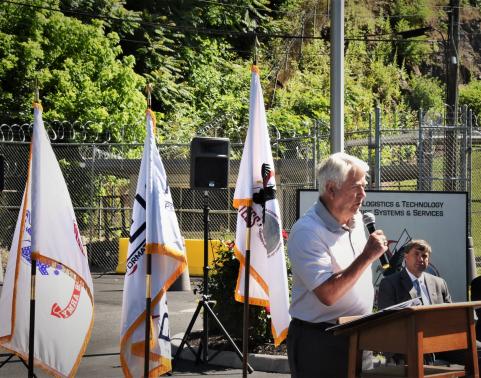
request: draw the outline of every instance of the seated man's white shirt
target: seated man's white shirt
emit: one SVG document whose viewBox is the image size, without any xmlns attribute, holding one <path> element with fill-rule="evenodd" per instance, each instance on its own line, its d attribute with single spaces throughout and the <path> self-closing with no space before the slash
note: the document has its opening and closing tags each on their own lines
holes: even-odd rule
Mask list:
<svg viewBox="0 0 481 378">
<path fill-rule="evenodd" d="M 427 304 L 431 304 L 431 301 L 430 296 L 428 292 L 427 285 L 426 285 L 424 273 L 423 272 L 419 278 L 418 278 L 415 276 L 406 268 L 406 272 L 407 272 L 412 282 L 414 283 L 415 280 L 419 280 L 418 281 L 420 285 L 420 288 L 423 292 L 424 296 L 428 299 L 429 303 L 424 303 Z"/>
<path fill-rule="evenodd" d="M 313 290 L 339 271 L 346 269 L 363 250 L 366 243 L 366 237 L 363 226 L 362 217 L 359 212 L 355 215 L 352 229 L 348 231 L 340 226 L 319 200 L 292 228 L 288 243 L 288 252 L 291 263 L 293 275 L 292 297 L 290 309 L 290 316 L 309 322 L 335 322 L 337 318 L 344 316 L 364 315 L 372 312 L 374 293 L 371 268 L 367 268 L 351 289 L 334 304 L 330 306 L 326 306 L 318 299 Z"/>
</svg>

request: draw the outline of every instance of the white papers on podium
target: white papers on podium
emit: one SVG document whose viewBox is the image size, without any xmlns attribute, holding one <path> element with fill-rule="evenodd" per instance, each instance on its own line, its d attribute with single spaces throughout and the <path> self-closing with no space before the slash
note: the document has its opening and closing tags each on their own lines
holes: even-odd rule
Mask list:
<svg viewBox="0 0 481 378">
<path fill-rule="evenodd" d="M 408 307 L 418 306 L 422 305 L 422 302 L 421 297 L 415 297 L 415 298 L 387 307 L 379 311 L 384 311 L 402 309 Z"/>
<path fill-rule="evenodd" d="M 387 307 L 374 313 L 368 314 L 361 316 L 357 317 L 353 317 L 353 320 L 348 321 L 341 324 L 337 324 L 332 326 L 333 327 L 326 328 L 326 331 L 333 331 L 348 324 L 361 321 L 362 319 L 369 318 L 374 319 L 382 316 L 387 313 L 395 312 L 395 311 L 404 309 L 410 307 L 419 306 L 423 305 L 420 297 L 416 297 L 407 301 L 396 304 L 392 306 Z"/>
</svg>

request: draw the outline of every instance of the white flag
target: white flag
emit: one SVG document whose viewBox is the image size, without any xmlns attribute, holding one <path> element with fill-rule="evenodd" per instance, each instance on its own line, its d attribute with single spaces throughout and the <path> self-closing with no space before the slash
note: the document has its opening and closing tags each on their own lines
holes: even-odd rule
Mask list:
<svg viewBox="0 0 481 378">
<path fill-rule="evenodd" d="M 83 247 L 78 227 L 66 184 L 44 128 L 41 105 L 36 103 L 34 107 L 34 124 L 27 182 L 9 256 L 5 281 L 0 300 L 0 345 L 28 361 L 28 356 L 31 260 L 32 256 L 37 260 L 34 342 L 34 364 L 56 376 L 69 377 L 74 376 L 88 343 L 93 325 L 93 287 L 86 253 Z"/>
<path fill-rule="evenodd" d="M 171 370 L 171 352 L 166 292 L 170 285 L 181 275 L 187 264 L 182 240 L 168 184 L 165 170 L 155 143 L 154 133 L 155 119 L 153 113 L 147 110 L 147 130 L 133 210 L 133 221 L 131 226 L 123 296 L 121 331 L 121 344 L 120 357 L 123 371 L 126 377 L 142 377 L 144 370 L 144 359 L 146 304 L 146 252 L 152 254 L 151 294 L 152 298 L 151 309 L 151 322 L 149 376 L 157 376 Z"/>
<path fill-rule="evenodd" d="M 252 222 L 250 246 L 251 256 L 249 291 L 249 303 L 256 305 L 267 307 L 271 315 L 271 329 L 276 347 L 286 338 L 290 317 L 288 311 L 289 304 L 287 274 L 282 233 L 279 204 L 277 198 L 269 199 L 265 202 L 265 212 L 260 204 L 254 203 L 253 194 L 262 191 L 268 193 L 269 189 L 275 189 L 275 178 L 273 161 L 258 68 L 253 65 L 252 72 L 250 94 L 249 125 L 240 166 L 239 174 L 234 195 L 234 207 L 238 209 L 235 249 L 236 256 L 240 262 L 240 267 L 235 296 L 236 300 L 244 302 L 244 273 L 246 245 L 248 206 L 252 207 L 251 218 Z"/>
</svg>

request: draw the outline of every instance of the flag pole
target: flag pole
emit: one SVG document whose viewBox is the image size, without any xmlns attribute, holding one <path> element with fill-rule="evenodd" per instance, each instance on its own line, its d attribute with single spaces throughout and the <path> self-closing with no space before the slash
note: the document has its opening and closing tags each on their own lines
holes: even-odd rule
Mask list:
<svg viewBox="0 0 481 378">
<path fill-rule="evenodd" d="M 244 296 L 243 319 L 243 378 L 247 378 L 248 366 L 248 354 L 249 324 L 249 297 L 250 265 L 250 257 L 251 253 L 250 249 L 251 239 L 252 213 L 252 204 L 247 208 L 246 237 L 246 250 L 245 254 L 244 277 Z M 257 36 L 254 32 L 254 52 L 253 65 L 257 66 L 257 47 L 258 41 Z"/>
<path fill-rule="evenodd" d="M 248 331 L 249 323 L 249 292 L 250 270 L 250 251 L 251 229 L 252 207 L 253 206 L 249 206 L 247 210 L 247 220 L 246 224 L 247 228 L 246 237 L 246 246 L 244 272 L 244 291 L 243 324 L 243 378 L 247 377 L 248 365 L 248 345 L 249 329 Z"/>
<path fill-rule="evenodd" d="M 34 256 L 34 250 L 32 247 L 31 252 L 31 271 L 30 294 L 30 303 L 29 326 L 29 344 L 28 367 L 28 377 L 31 378 L 35 377 L 34 370 L 34 353 L 35 331 L 35 315 L 36 293 L 36 259 Z M 35 105 L 40 103 L 39 97 L 38 80 L 36 77 L 35 81 L 34 98 Z M 31 154 L 31 174 L 33 174 L 33 154 Z M 32 236 L 32 242 L 31 246 L 34 247 L 33 233 Z M 32 177 L 32 187 L 36 184 Z M 30 148 L 32 149 L 32 144 Z"/>
<path fill-rule="evenodd" d="M 148 247 L 149 242 L 147 232 L 147 224 L 146 226 L 146 244 L 145 248 L 146 260 L 146 307 L 145 328 L 144 361 L 144 377 L 149 377 L 150 344 L 151 322 L 151 279 L 152 257 L 150 249 Z M 151 100 L 152 84 L 147 84 L 146 88 L 147 98 L 147 108 L 151 110 Z M 149 172 L 151 168 L 149 162 L 148 166 L 147 185 L 147 190 L 149 190 L 150 174 Z M 146 206 L 146 212 L 148 207 Z M 150 157 L 148 160 L 150 161 Z M 147 194 L 146 200 L 148 196 Z"/>
<path fill-rule="evenodd" d="M 145 343 L 144 352 L 145 350 L 144 359 L 144 377 L 149 377 L 149 367 L 150 345 L 150 335 L 151 303 L 151 254 L 146 244 L 145 252 L 146 254 L 146 307 L 145 330 Z"/>
<path fill-rule="evenodd" d="M 35 320 L 35 299 L 36 277 L 36 260 L 31 254 L 31 274 L 30 297 L 30 308 L 29 343 L 28 371 L 28 377 L 32 378 L 35 376 L 34 371 L 34 342 Z"/>
</svg>

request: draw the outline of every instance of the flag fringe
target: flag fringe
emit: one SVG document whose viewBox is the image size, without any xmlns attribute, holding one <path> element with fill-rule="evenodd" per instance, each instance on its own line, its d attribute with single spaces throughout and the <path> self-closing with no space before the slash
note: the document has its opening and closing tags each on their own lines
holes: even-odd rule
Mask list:
<svg viewBox="0 0 481 378">
<path fill-rule="evenodd" d="M 253 276 L 264 291 L 267 296 L 269 295 L 269 289 L 267 284 L 262 278 L 258 272 L 251 266 L 250 272 L 251 276 Z M 243 254 L 238 250 L 237 246 L 234 246 L 234 250 L 236 258 L 239 260 L 241 267 L 238 269 L 245 267 L 245 258 Z"/>
<path fill-rule="evenodd" d="M 253 200 L 248 198 L 244 199 L 234 199 L 233 202 L 233 207 L 237 209 L 244 206 L 247 207 L 251 207 L 253 204 Z"/>
<path fill-rule="evenodd" d="M 30 147 L 26 186 L 24 194 L 20 228 L 18 237 L 17 246 L 15 268 L 13 291 L 12 296 L 11 325 L 10 334 L 0 338 L 0 342 L 8 342 L 12 339 L 14 332 L 15 327 L 16 311 L 17 285 L 18 278 L 19 274 L 22 242 L 25 229 L 26 211 L 28 207 L 28 194 L 30 190 L 30 179 L 32 160 L 32 143 Z"/>
<path fill-rule="evenodd" d="M 34 358 L 34 366 L 41 368 L 41 369 L 55 377 L 62 378 L 66 376 L 57 371 L 36 358 Z M 15 354 L 16 356 L 24 361 L 28 361 L 28 354 L 23 353 L 11 348 L 2 345 L 2 348 L 10 353 Z M 67 377 L 74 377 L 74 375 L 68 375 Z"/>
<path fill-rule="evenodd" d="M 152 123 L 152 131 L 155 136 L 156 130 L 156 118 L 155 114 L 151 109 L 147 109 L 146 111 L 146 115 L 149 115 L 151 117 Z"/>
<path fill-rule="evenodd" d="M 126 361 L 124 356 L 127 342 L 130 338 L 135 330 L 145 321 L 146 315 L 146 311 L 143 311 L 141 315 L 137 318 L 127 330 L 121 340 L 120 347 L 120 357 L 122 369 L 126 377 L 133 377 L 129 370 L 127 361 Z M 179 267 L 178 267 L 167 281 L 163 288 L 159 292 L 152 300 L 151 304 L 151 308 L 154 308 L 160 301 L 162 297 L 168 289 L 182 273 L 187 266 L 187 262 L 185 256 L 180 256 L 183 257 L 183 261 Z M 180 257 L 176 255 L 171 257 L 177 258 Z M 172 248 L 171 248 L 167 249 L 176 251 Z"/>
<path fill-rule="evenodd" d="M 92 333 L 94 321 L 95 313 L 95 306 L 93 301 L 92 304 L 92 316 L 88 331 L 87 332 L 86 336 L 84 339 L 80 352 L 74 364 L 70 374 L 69 373 L 69 377 L 75 377 L 76 373 L 77 370 L 80 364 L 82 358 L 85 353 L 86 350 Z M 88 294 L 89 290 L 85 290 L 87 291 Z"/>
<path fill-rule="evenodd" d="M 171 247 L 166 244 L 152 243 L 147 243 L 145 249 L 145 253 L 148 254 L 152 254 L 168 256 L 178 260 L 181 261 L 185 260 L 185 256 L 183 252 L 178 250 L 175 248 Z"/>
<path fill-rule="evenodd" d="M 166 373 L 172 370 L 172 362 L 168 359 L 159 354 L 150 351 L 149 357 L 149 361 L 159 365 L 149 370 L 149 377 L 157 377 Z M 143 341 L 132 344 L 131 349 L 133 354 L 139 357 L 144 358 L 145 352 L 145 343 Z M 152 338 L 150 342 L 154 341 Z"/>
<path fill-rule="evenodd" d="M 283 329 L 279 335 L 276 334 L 274 326 L 272 322 L 272 317 L 271 319 L 271 331 L 273 336 L 274 342 L 274 346 L 277 347 L 287 338 L 288 330 L 288 328 Z"/>
<path fill-rule="evenodd" d="M 38 102 L 33 102 L 32 105 L 33 108 L 36 109 L 37 109 L 43 112 L 43 108 L 42 105 Z"/>
</svg>

